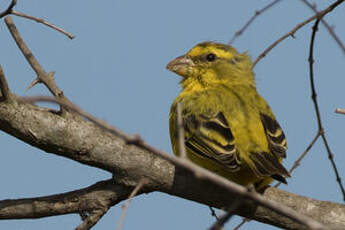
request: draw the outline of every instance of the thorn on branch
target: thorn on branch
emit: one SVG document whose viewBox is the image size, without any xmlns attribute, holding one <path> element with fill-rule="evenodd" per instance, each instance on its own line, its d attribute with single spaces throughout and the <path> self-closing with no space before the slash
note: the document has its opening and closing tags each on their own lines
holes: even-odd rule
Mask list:
<svg viewBox="0 0 345 230">
<path fill-rule="evenodd" d="M 21 51 L 37 75 L 37 79 L 32 82 L 29 86 L 28 89 L 29 89 L 38 83 L 43 83 L 54 96 L 61 101 L 66 104 L 70 103 L 70 101 L 65 97 L 64 96 L 61 90 L 56 84 L 54 78 L 55 71 L 52 72 L 46 73 L 42 66 L 39 63 L 28 47 L 25 43 L 15 25 L 11 17 L 9 16 L 8 15 L 5 19 L 5 22 L 10 32 L 18 47 Z M 65 111 L 61 105 L 60 108 L 60 109 L 63 115 L 63 111 L 64 113 Z"/>
<path fill-rule="evenodd" d="M 34 79 L 26 89 L 27 92 L 29 90 L 36 85 L 37 84 L 42 82 L 37 78 L 35 79 Z"/>
</svg>

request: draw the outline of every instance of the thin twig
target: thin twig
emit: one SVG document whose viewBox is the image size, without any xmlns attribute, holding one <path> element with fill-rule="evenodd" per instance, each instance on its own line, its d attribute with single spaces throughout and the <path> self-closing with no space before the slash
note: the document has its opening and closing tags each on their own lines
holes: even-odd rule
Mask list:
<svg viewBox="0 0 345 230">
<path fill-rule="evenodd" d="M 292 173 L 300 164 L 300 163 L 307 154 L 309 152 L 316 142 L 321 135 L 320 131 L 319 133 L 318 131 L 316 135 L 311 142 L 304 151 L 298 158 L 294 163 L 292 167 L 290 168 L 289 173 L 289 174 L 293 174 Z M 280 186 L 281 182 L 279 182 L 273 187 L 276 187 Z"/>
<path fill-rule="evenodd" d="M 292 167 L 290 168 L 289 173 L 291 174 L 300 164 L 300 163 L 310 150 L 314 145 L 320 136 L 321 135 L 319 131 L 311 142 L 307 147 L 305 150 L 294 163 Z"/>
<path fill-rule="evenodd" d="M 339 108 L 338 107 L 335 111 L 335 113 L 342 114 L 344 114 L 345 116 L 345 109 Z"/>
<path fill-rule="evenodd" d="M 115 135 L 123 138 L 127 143 L 131 143 L 158 156 L 174 165 L 185 169 L 199 176 L 200 179 L 209 181 L 216 185 L 221 187 L 230 193 L 237 195 L 241 198 L 250 200 L 259 205 L 269 209 L 281 215 L 289 218 L 300 224 L 306 225 L 308 228 L 316 230 L 327 229 L 324 225 L 314 220 L 307 216 L 297 212 L 290 208 L 273 201 L 267 199 L 260 194 L 251 192 L 246 188 L 209 171 L 191 162 L 184 159 L 172 156 L 146 143 L 138 136 L 134 138 L 123 133 L 118 133 L 116 128 L 109 125 L 107 123 L 96 118 L 92 120 L 93 116 L 80 110 L 72 103 L 68 104 L 51 97 L 39 96 L 41 97 L 24 97 L 19 101 L 31 103 L 42 101 L 40 102 L 49 102 L 59 104 L 90 120 L 92 122 L 101 128 Z"/>
<path fill-rule="evenodd" d="M 10 95 L 10 91 L 8 86 L 4 72 L 1 65 L 0 66 L 0 89 L 1 93 L 0 97 L 1 96 L 3 100 L 7 100 L 8 99 Z"/>
<path fill-rule="evenodd" d="M 47 77 L 47 74 L 43 68 L 39 63 L 33 54 L 25 43 L 15 25 L 11 17 L 8 15 L 5 19 L 6 24 L 11 34 L 19 48 L 31 66 L 34 71 L 35 71 L 37 75 L 38 81 L 44 83 L 52 94 L 55 96 L 59 96 L 58 95 L 61 90 L 59 90 L 55 87 L 50 84 L 47 84 L 47 79 L 48 81 L 49 77 Z"/>
<path fill-rule="evenodd" d="M 240 206 L 242 199 L 235 199 L 231 206 L 224 215 L 223 215 L 208 229 L 211 230 L 221 230 L 226 222 L 228 222 L 235 213 L 234 213 L 239 206 Z"/>
<path fill-rule="evenodd" d="M 182 113 L 181 104 L 179 101 L 177 104 L 177 120 L 178 138 L 178 146 L 179 156 L 185 159 L 187 158 L 186 150 L 185 145 L 184 127 L 182 116 Z"/>
<path fill-rule="evenodd" d="M 255 11 L 254 14 L 241 29 L 236 32 L 235 33 L 232 38 L 228 44 L 230 45 L 233 44 L 236 39 L 241 36 L 246 29 L 250 26 L 257 17 L 267 10 L 275 5 L 282 0 L 274 0 L 274 1 L 270 3 L 261 9 Z"/>
<path fill-rule="evenodd" d="M 32 87 L 34 84 L 39 83 L 43 83 L 54 96 L 60 100 L 64 101 L 65 103 L 69 103 L 69 101 L 64 95 L 62 90 L 57 86 L 55 82 L 54 77 L 55 72 L 52 72 L 46 73 L 42 66 L 41 66 L 28 47 L 25 43 L 17 29 L 11 17 L 7 16 L 5 19 L 5 22 L 11 34 L 17 45 L 37 75 L 37 79 L 33 81 L 35 83 L 31 83 L 29 87 Z M 62 108 L 61 106 L 61 111 L 63 111 Z"/>
<path fill-rule="evenodd" d="M 295 26 L 291 31 L 286 34 L 282 36 L 278 39 L 261 53 L 255 60 L 253 63 L 252 68 L 254 68 L 259 61 L 263 58 L 276 46 L 281 42 L 290 36 L 294 36 L 295 33 L 301 28 L 310 22 L 316 19 L 321 17 L 321 18 L 325 15 L 330 12 L 340 4 L 344 2 L 345 0 L 338 0 L 325 9 L 321 11 L 318 13 Z"/>
<path fill-rule="evenodd" d="M 75 35 L 72 34 L 53 24 L 48 22 L 42 18 L 36 18 L 36 17 L 25 14 L 24 13 L 13 10 L 12 10 L 11 14 L 21 17 L 31 20 L 32 20 L 38 23 L 41 23 L 63 34 L 67 36 L 68 38 L 73 39 L 75 38 Z"/>
<path fill-rule="evenodd" d="M 329 25 L 325 19 L 321 19 L 321 23 L 325 26 L 329 33 L 333 38 L 336 42 L 343 52 L 345 55 L 345 46 L 335 32 L 333 27 Z M 300 0 L 304 3 L 311 9 L 316 13 L 318 13 L 316 6 L 317 5 L 312 4 L 307 0 Z"/>
<path fill-rule="evenodd" d="M 1 18 L 12 13 L 13 11 L 14 6 L 17 4 L 17 0 L 12 0 L 9 6 L 6 10 L 1 13 L 0 14 L 0 18 Z"/>
<path fill-rule="evenodd" d="M 318 29 L 318 25 L 320 21 L 324 15 L 321 15 L 321 16 L 317 18 L 313 27 L 310 45 L 309 55 L 308 62 L 309 60 L 310 80 L 310 84 L 312 93 L 311 97 L 314 105 L 315 111 L 317 118 L 318 126 L 319 130 L 318 131 L 320 134 L 324 143 L 328 156 L 336 176 L 336 181 L 338 182 L 341 192 L 343 196 L 343 200 L 345 201 L 345 190 L 342 184 L 336 164 L 334 160 L 334 158 L 333 153 L 332 153 L 325 135 L 325 132 L 322 124 L 321 119 L 320 111 L 317 99 L 317 95 L 314 82 L 314 75 L 313 64 L 314 62 L 313 55 L 315 36 Z"/>
<path fill-rule="evenodd" d="M 126 211 L 127 211 L 129 205 L 133 198 L 147 182 L 148 181 L 144 178 L 142 179 L 141 179 L 137 185 L 129 196 L 128 198 L 122 207 L 122 213 L 119 221 L 117 226 L 117 230 L 120 230 L 122 226 L 126 215 Z"/>
</svg>

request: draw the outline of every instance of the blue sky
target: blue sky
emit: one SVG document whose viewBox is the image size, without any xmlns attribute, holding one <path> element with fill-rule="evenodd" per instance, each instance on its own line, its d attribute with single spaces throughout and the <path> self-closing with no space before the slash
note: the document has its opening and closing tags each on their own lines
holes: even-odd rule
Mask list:
<svg viewBox="0 0 345 230">
<path fill-rule="evenodd" d="M 166 64 L 174 58 L 183 54 L 197 43 L 206 40 L 227 43 L 235 32 L 253 15 L 254 11 L 264 6 L 268 1 L 204 1 L 190 0 L 160 1 L 156 0 L 136 1 L 54 1 L 33 0 L 19 2 L 16 10 L 44 18 L 76 35 L 75 39 L 71 40 L 49 28 L 25 19 L 13 17 L 16 24 L 24 39 L 46 71 L 56 71 L 56 82 L 70 99 L 87 111 L 131 134 L 140 133 L 147 142 L 171 153 L 168 129 L 168 116 L 170 105 L 179 92 L 179 77 L 165 69 Z M 309 24 L 295 34 L 295 39 L 289 38 L 277 47 L 255 67 L 257 88 L 270 104 L 286 134 L 289 146 L 288 157 L 284 164 L 289 168 L 316 134 L 317 124 L 313 106 L 310 96 L 308 58 L 309 44 L 312 24 Z M 77 163 L 51 154 L 47 154 L 1 132 L 0 137 L 1 154 L 0 169 L 0 199 L 9 199 L 47 195 L 69 191 L 90 185 L 100 180 L 112 177 L 109 173 Z M 335 107 L 345 108 L 345 73 L 344 69 L 345 57 L 323 26 L 320 26 L 315 45 L 315 78 L 323 124 L 341 176 L 345 179 L 345 157 L 343 144 L 345 117 L 334 113 Z M 133 199 L 122 229 L 162 229 L 206 229 L 215 221 L 206 206 L 160 193 L 153 193 Z M 251 27 L 233 44 L 240 52 L 246 51 L 254 58 L 280 36 L 292 29 L 297 24 L 313 14 L 301 1 L 283 1 L 257 19 Z M 318 199 L 340 202 L 342 197 L 324 147 L 320 139 L 289 180 L 289 185 L 280 187 L 288 191 Z M 2 20 L 0 24 L 0 61 L 12 90 L 19 95 L 48 95 L 48 91 L 40 84 L 27 92 L 25 90 L 35 76 L 10 36 Z M 0 221 L 0 229 L 72 229 L 80 223 L 80 218 L 76 214 L 35 220 L 20 220 Z M 345 4 L 326 17 L 338 35 L 345 43 Z M 116 205 L 106 215 L 93 229 L 115 229 L 121 213 L 121 205 Z M 274 227 L 252 222 L 242 229 L 275 229 Z M 241 219 L 234 218 L 226 225 L 226 229 L 232 229 Z M 329 1 L 315 1 L 320 10 L 328 5 Z M 0 8 L 4 10 L 9 1 L 1 0 Z"/>
</svg>

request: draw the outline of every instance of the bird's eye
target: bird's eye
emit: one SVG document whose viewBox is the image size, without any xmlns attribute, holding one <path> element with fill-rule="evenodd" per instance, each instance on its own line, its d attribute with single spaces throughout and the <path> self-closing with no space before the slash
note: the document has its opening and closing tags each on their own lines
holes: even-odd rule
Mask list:
<svg viewBox="0 0 345 230">
<path fill-rule="evenodd" d="M 206 55 L 206 60 L 210 62 L 214 61 L 216 59 L 216 55 L 212 53 L 210 53 Z"/>
</svg>

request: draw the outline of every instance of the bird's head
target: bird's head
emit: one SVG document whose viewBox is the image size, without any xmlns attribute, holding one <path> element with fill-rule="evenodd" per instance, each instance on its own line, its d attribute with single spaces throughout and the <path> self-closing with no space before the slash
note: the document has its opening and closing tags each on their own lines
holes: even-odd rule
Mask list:
<svg viewBox="0 0 345 230">
<path fill-rule="evenodd" d="M 254 79 L 252 71 L 252 63 L 249 57 L 246 53 L 238 53 L 235 48 L 228 45 L 211 42 L 204 42 L 198 44 L 190 50 L 184 55 L 176 58 L 167 65 L 167 69 L 183 77 L 181 84 L 183 88 L 193 85 L 199 84 L 201 87 L 216 84 L 247 84 L 254 85 Z"/>
</svg>

